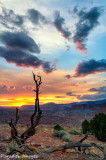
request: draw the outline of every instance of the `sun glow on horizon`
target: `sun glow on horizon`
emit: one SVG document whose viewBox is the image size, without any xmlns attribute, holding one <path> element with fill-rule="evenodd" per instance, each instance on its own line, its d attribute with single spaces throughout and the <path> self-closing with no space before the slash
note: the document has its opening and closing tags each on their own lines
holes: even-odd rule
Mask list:
<svg viewBox="0 0 106 160">
<path fill-rule="evenodd" d="M 78 101 L 78 99 L 74 96 L 70 96 L 72 97 L 65 95 L 59 95 L 61 96 L 55 95 L 45 95 L 40 97 L 39 98 L 40 104 L 50 103 L 51 102 L 59 104 L 64 103 L 69 103 Z M 25 105 L 34 105 L 35 103 L 35 97 L 25 97 L 21 98 L 17 97 L 17 98 L 9 100 L 5 99 L 1 99 L 0 102 L 1 106 L 17 107 L 21 107 Z"/>
</svg>

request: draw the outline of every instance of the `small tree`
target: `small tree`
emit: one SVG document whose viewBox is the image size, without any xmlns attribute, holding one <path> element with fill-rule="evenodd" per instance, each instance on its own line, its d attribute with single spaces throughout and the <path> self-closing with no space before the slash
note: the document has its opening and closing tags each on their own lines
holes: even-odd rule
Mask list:
<svg viewBox="0 0 106 160">
<path fill-rule="evenodd" d="M 106 140 L 106 114 L 102 113 L 98 113 L 100 114 L 95 115 L 95 117 L 91 119 L 90 124 L 90 129 L 91 131 L 95 136 L 98 140 Z"/>
<path fill-rule="evenodd" d="M 84 120 L 82 123 L 82 132 L 85 134 L 90 131 L 89 122 L 90 121 Z"/>
<path fill-rule="evenodd" d="M 54 130 L 64 130 L 64 129 L 61 125 L 57 124 L 54 126 Z"/>
</svg>

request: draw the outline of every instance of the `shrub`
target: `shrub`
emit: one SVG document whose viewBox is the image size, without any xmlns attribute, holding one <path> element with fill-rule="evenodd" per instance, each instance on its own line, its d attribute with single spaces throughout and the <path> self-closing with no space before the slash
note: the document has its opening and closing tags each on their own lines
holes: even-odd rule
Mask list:
<svg viewBox="0 0 106 160">
<path fill-rule="evenodd" d="M 54 130 L 53 135 L 54 136 L 60 138 L 66 134 L 67 133 L 63 130 Z"/>
<path fill-rule="evenodd" d="M 64 129 L 61 125 L 57 124 L 54 126 L 54 130 L 64 130 Z"/>
<path fill-rule="evenodd" d="M 98 113 L 100 114 L 95 115 L 95 117 L 91 119 L 90 124 L 90 129 L 91 131 L 95 136 L 98 140 L 106 140 L 106 114 L 102 113 Z"/>
<path fill-rule="evenodd" d="M 12 151 L 13 151 L 13 150 L 16 146 L 15 147 L 15 142 L 14 141 L 10 141 L 12 142 L 10 143 L 6 146 L 6 152 L 8 153 Z"/>
<path fill-rule="evenodd" d="M 26 160 L 27 159 L 27 155 L 25 154 L 21 154 L 20 156 L 20 160 Z"/>
<path fill-rule="evenodd" d="M 67 134 L 69 133 L 67 133 L 63 130 L 54 130 L 53 135 L 54 136 L 59 138 L 67 142 L 71 142 L 72 140 L 72 138 Z"/>
<path fill-rule="evenodd" d="M 78 135 L 80 135 L 80 133 L 73 129 L 72 128 L 69 132 L 69 134 Z"/>
<path fill-rule="evenodd" d="M 48 150 L 42 150 L 43 153 L 50 155 L 51 151 L 50 153 L 50 150 L 46 149 Z"/>
<path fill-rule="evenodd" d="M 85 134 L 89 132 L 90 130 L 90 125 L 88 121 L 86 120 L 85 119 L 82 123 L 82 132 Z"/>
<path fill-rule="evenodd" d="M 60 138 L 63 140 L 67 142 L 72 142 L 72 139 L 67 133 L 65 134 Z"/>
</svg>

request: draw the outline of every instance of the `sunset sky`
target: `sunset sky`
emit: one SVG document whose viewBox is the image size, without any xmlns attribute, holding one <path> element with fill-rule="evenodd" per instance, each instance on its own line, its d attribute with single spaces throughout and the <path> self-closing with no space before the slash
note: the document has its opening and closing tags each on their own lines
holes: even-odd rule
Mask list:
<svg viewBox="0 0 106 160">
<path fill-rule="evenodd" d="M 97 100 L 106 99 L 106 0 L 43 0 L 0 0 L 0 106 L 12 106 L 33 105 L 35 97 L 33 76 L 32 71 L 37 75 L 41 75 L 43 82 L 40 89 L 41 92 L 40 97 L 40 104 L 49 102 L 62 103 L 68 103 L 82 101 Z"/>
</svg>

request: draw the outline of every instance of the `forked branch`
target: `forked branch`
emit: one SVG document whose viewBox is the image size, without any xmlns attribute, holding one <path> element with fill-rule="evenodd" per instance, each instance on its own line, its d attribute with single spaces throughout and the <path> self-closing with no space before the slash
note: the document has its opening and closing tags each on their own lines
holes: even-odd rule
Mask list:
<svg viewBox="0 0 106 160">
<path fill-rule="evenodd" d="M 41 80 L 41 76 L 36 76 L 33 72 L 33 77 L 35 84 L 35 90 L 34 90 L 36 93 L 35 105 L 34 112 L 31 116 L 31 124 L 24 133 L 21 134 L 21 136 L 18 136 L 18 133 L 16 125 L 17 125 L 19 119 L 19 115 L 18 114 L 19 110 L 20 109 L 16 108 L 15 121 L 14 123 L 12 119 L 11 120 L 9 124 L 11 128 L 11 137 L 8 139 L 0 140 L 0 142 L 7 142 L 12 140 L 16 140 L 15 141 L 17 144 L 22 146 L 23 142 L 24 144 L 25 142 L 29 137 L 34 135 L 36 131 L 36 126 L 38 125 L 41 118 L 42 112 L 40 109 L 39 102 L 39 89 L 42 82 Z M 34 121 L 34 119 L 36 115 L 36 119 Z"/>
</svg>

